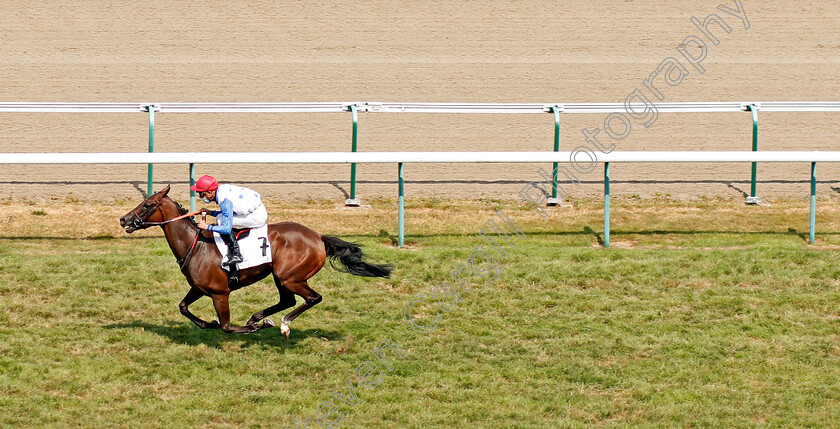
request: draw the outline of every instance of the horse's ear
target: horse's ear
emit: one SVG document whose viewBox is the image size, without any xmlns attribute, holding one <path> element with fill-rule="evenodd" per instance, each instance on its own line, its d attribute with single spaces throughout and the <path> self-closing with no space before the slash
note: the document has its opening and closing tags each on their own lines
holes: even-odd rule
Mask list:
<svg viewBox="0 0 840 429">
<path fill-rule="evenodd" d="M 163 190 L 159 191 L 160 196 L 162 197 L 167 195 L 170 190 L 170 185 L 167 185 Z"/>
</svg>

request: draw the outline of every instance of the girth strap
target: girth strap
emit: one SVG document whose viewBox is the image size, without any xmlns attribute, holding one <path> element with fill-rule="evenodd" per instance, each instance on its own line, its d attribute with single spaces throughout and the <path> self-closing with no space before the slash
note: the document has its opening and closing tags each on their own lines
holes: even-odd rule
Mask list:
<svg viewBox="0 0 840 429">
<path fill-rule="evenodd" d="M 182 272 L 184 271 L 192 255 L 195 248 L 201 232 L 198 230 L 192 244 L 189 249 L 187 253 L 183 259 L 176 259 L 179 265 Z"/>
</svg>

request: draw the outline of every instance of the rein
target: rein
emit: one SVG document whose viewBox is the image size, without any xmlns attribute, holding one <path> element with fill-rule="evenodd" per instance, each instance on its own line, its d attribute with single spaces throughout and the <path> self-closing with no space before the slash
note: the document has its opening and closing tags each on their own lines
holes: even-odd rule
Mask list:
<svg viewBox="0 0 840 429">
<path fill-rule="evenodd" d="M 199 213 L 187 213 L 185 214 L 165 221 L 159 222 L 154 222 L 142 221 L 142 225 L 155 226 L 160 226 L 186 218 L 193 216 Z M 157 210 L 160 210 L 160 205 L 158 205 Z M 163 217 L 162 212 L 161 210 L 161 217 Z"/>
</svg>

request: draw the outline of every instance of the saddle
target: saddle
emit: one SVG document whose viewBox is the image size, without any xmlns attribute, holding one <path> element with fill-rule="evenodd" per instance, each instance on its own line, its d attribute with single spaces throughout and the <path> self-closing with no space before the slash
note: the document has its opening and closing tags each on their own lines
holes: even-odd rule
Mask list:
<svg viewBox="0 0 840 429">
<path fill-rule="evenodd" d="M 214 239 L 220 251 L 226 251 L 229 258 L 231 245 L 230 241 L 234 241 L 239 249 L 240 253 L 243 258 L 243 262 L 232 264 L 223 263 L 222 268 L 227 272 L 228 278 L 228 283 L 232 290 L 241 287 L 239 283 L 239 276 L 240 270 L 271 262 L 271 256 L 270 245 L 268 241 L 267 226 L 262 226 L 258 228 L 234 228 L 229 236 L 222 236 L 214 232 Z"/>
<path fill-rule="evenodd" d="M 249 228 L 239 229 L 233 228 L 232 230 L 232 234 L 235 238 L 236 241 L 246 238 L 250 233 L 252 229 L 253 228 Z"/>
</svg>

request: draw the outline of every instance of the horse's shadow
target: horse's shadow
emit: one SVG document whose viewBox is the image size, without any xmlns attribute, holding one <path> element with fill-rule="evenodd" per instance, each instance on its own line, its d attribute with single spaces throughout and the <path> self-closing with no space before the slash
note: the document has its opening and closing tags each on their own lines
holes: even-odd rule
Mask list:
<svg viewBox="0 0 840 429">
<path fill-rule="evenodd" d="M 234 343 L 244 347 L 256 345 L 281 348 L 283 349 L 294 346 L 308 338 L 325 338 L 331 341 L 343 339 L 344 335 L 338 332 L 320 329 L 293 329 L 288 340 L 281 333 L 279 329 L 271 328 L 248 334 L 229 334 L 217 329 L 203 330 L 198 328 L 191 323 L 170 321 L 160 324 L 155 324 L 139 321 L 134 322 L 105 325 L 105 329 L 129 329 L 140 328 L 148 332 L 167 338 L 172 342 L 193 346 L 201 344 L 215 348 L 222 348 L 226 344 Z"/>
</svg>

